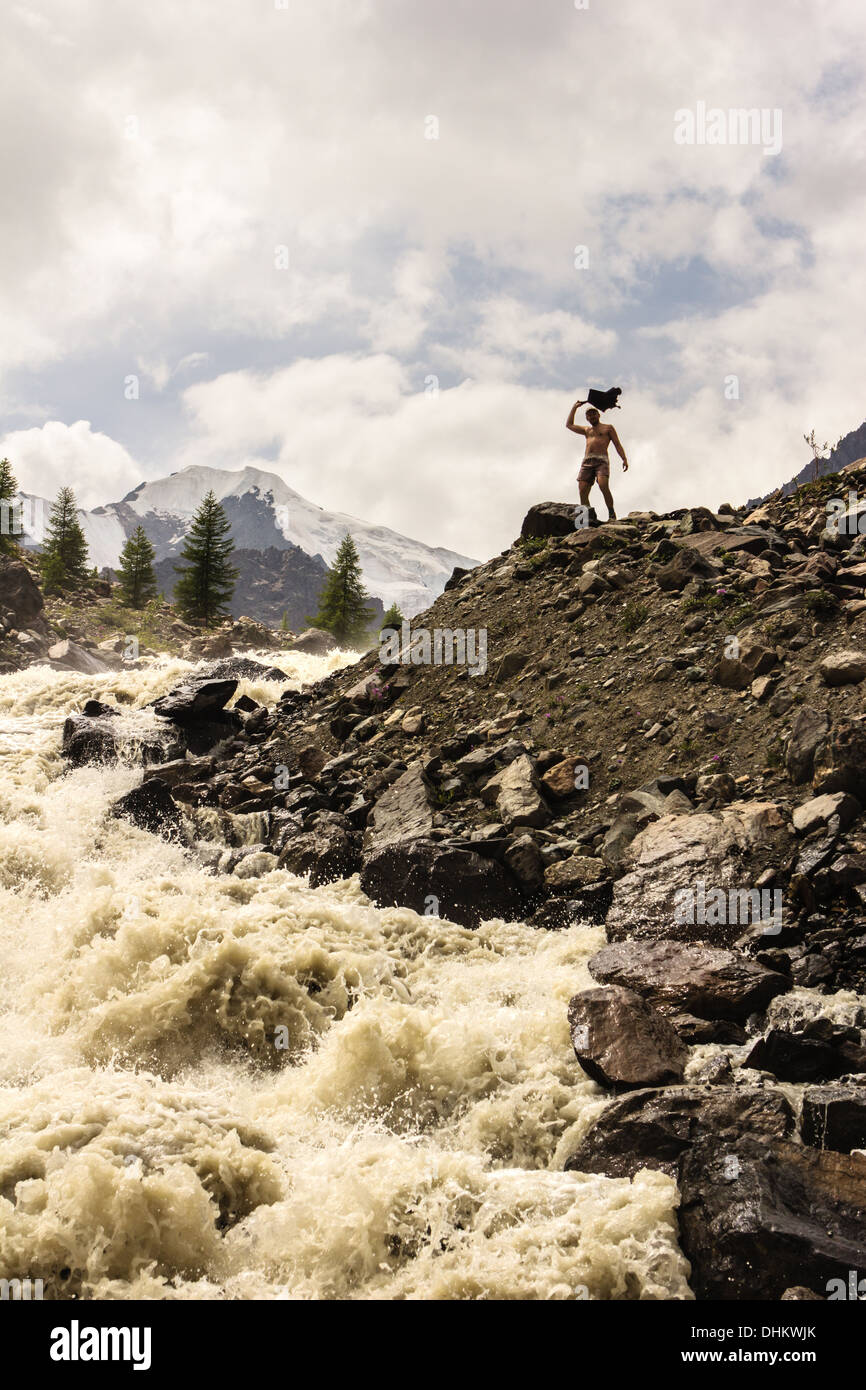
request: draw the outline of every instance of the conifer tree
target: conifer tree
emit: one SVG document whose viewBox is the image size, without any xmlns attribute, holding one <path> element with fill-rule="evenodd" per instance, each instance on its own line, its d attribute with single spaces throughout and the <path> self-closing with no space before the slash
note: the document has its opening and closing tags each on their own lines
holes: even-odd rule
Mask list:
<svg viewBox="0 0 866 1390">
<path fill-rule="evenodd" d="M 347 533 L 340 545 L 320 596 L 318 613 L 310 620 L 313 625 L 331 633 L 340 644 L 350 644 L 363 641 L 367 636 L 375 611 L 367 605 L 368 594 L 363 585 L 359 556 L 351 535 Z"/>
<path fill-rule="evenodd" d="M 380 629 L 380 636 L 383 631 L 390 629 L 401 631 L 404 618 L 397 604 L 393 602 L 384 614 Z"/>
<path fill-rule="evenodd" d="M 157 584 L 154 568 L 155 551 L 142 526 L 139 525 L 132 536 L 128 538 L 121 553 L 118 571 L 123 602 L 136 609 L 142 608 L 151 598 L 155 597 Z"/>
<path fill-rule="evenodd" d="M 58 493 L 50 514 L 42 556 L 42 570 L 46 590 L 70 589 L 87 583 L 88 577 L 86 540 L 78 518 L 77 506 L 72 488 L 62 487 Z"/>
<path fill-rule="evenodd" d="M 185 540 L 181 555 L 186 564 L 174 567 L 179 576 L 174 592 L 175 602 L 183 617 L 209 627 L 226 614 L 239 572 L 230 564 L 230 556 L 234 549 L 229 520 L 211 490 L 201 502 Z"/>
<path fill-rule="evenodd" d="M 0 460 L 0 552 L 8 554 L 17 554 L 18 544 L 16 537 L 22 533 L 22 525 L 20 505 L 16 503 L 18 488 L 8 457 Z"/>
</svg>

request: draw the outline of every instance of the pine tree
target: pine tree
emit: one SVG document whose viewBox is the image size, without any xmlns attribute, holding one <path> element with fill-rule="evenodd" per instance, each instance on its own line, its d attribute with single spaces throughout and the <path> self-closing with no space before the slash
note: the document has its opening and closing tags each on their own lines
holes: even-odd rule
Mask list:
<svg viewBox="0 0 866 1390">
<path fill-rule="evenodd" d="M 156 595 L 156 578 L 154 568 L 155 551 L 143 528 L 139 525 L 134 533 L 126 542 L 121 553 L 118 571 L 123 602 L 136 609 L 144 607 L 145 603 Z"/>
<path fill-rule="evenodd" d="M 72 488 L 62 487 L 51 509 L 42 556 L 42 564 L 45 586 L 48 591 L 73 588 L 87 583 L 88 576 L 87 561 L 87 543 L 79 521 L 76 502 Z"/>
<path fill-rule="evenodd" d="M 8 554 L 17 554 L 18 544 L 15 538 L 22 533 L 22 525 L 20 504 L 16 503 L 18 486 L 7 457 L 0 460 L 0 552 Z"/>
<path fill-rule="evenodd" d="M 365 604 L 369 596 L 363 586 L 359 556 L 351 535 L 347 533 L 340 545 L 320 596 L 318 613 L 311 621 L 313 625 L 330 632 L 340 644 L 348 644 L 363 641 L 368 633 L 375 612 Z"/>
<path fill-rule="evenodd" d="M 383 631 L 390 629 L 400 632 L 404 621 L 404 618 L 396 603 L 392 603 L 384 615 L 380 628 L 380 636 Z"/>
<path fill-rule="evenodd" d="M 286 632 L 290 630 L 289 626 L 287 610 L 283 610 L 280 626 L 280 631 Z"/>
<path fill-rule="evenodd" d="M 187 564 L 174 567 L 179 576 L 174 592 L 175 602 L 183 617 L 209 627 L 226 614 L 239 572 L 231 564 L 229 558 L 235 547 L 230 534 L 230 524 L 223 508 L 210 490 L 196 512 L 182 550 L 182 558 Z"/>
</svg>

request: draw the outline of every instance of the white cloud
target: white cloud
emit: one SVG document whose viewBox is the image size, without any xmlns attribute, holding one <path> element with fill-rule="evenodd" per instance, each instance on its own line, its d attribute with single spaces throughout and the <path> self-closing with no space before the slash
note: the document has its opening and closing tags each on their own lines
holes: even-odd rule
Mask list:
<svg viewBox="0 0 866 1390">
<path fill-rule="evenodd" d="M 79 506 L 92 507 L 109 500 L 118 500 L 142 480 L 141 470 L 122 445 L 107 435 L 92 431 L 90 421 L 80 420 L 69 426 L 54 419 L 41 427 L 7 433 L 0 441 L 0 456 L 10 457 L 19 487 L 23 490 L 52 500 L 61 486 L 72 486 Z"/>
</svg>

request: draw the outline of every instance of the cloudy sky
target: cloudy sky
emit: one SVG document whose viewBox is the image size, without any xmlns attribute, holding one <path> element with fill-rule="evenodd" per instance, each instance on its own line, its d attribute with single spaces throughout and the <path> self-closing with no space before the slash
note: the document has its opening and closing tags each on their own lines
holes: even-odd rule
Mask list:
<svg viewBox="0 0 866 1390">
<path fill-rule="evenodd" d="M 866 23 L 858 0 L 437 0 L 66 0 L 10 4 L 0 20 L 0 160 L 3 166 L 3 254 L 0 260 L 0 443 L 26 489 L 48 496 L 69 481 L 85 506 L 117 500 L 138 483 L 195 463 L 269 468 L 310 499 L 484 559 L 510 542 L 533 500 L 573 498 L 581 442 L 562 428 L 570 403 L 590 385 L 623 387 L 622 410 L 612 416 L 632 461 L 628 479 L 613 473 L 619 510 L 745 500 L 791 477 L 808 460 L 804 431 L 834 441 L 866 417 L 864 82 Z M 682 116 L 706 110 L 758 109 L 783 137 L 740 143 L 682 143 Z"/>
</svg>

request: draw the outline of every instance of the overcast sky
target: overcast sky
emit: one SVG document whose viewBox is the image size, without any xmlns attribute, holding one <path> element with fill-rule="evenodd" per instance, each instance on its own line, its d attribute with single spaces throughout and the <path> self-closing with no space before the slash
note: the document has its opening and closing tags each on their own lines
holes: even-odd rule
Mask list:
<svg viewBox="0 0 866 1390">
<path fill-rule="evenodd" d="M 627 479 L 613 471 L 619 510 L 742 501 L 789 479 L 808 460 L 804 431 L 834 441 L 866 417 L 864 69 L 866 24 L 861 0 L 587 0 L 351 0 L 66 0 L 13 4 L 0 19 L 0 157 L 3 167 L 3 254 L 0 260 L 0 441 L 25 489 L 49 496 L 68 481 L 86 506 L 117 500 L 138 483 L 193 463 L 270 468 L 309 499 L 483 559 L 511 542 L 533 500 L 574 498 L 581 442 L 562 428 L 571 401 L 589 385 L 623 387 L 622 409 L 612 415 L 633 464 Z M 758 108 L 782 139 L 729 144 L 682 143 L 682 116 L 705 109 Z"/>
</svg>

